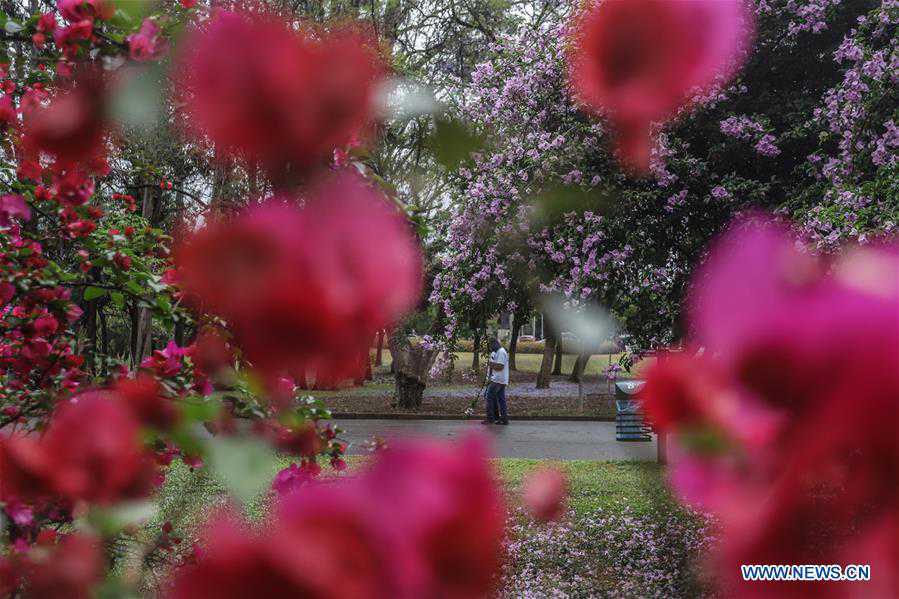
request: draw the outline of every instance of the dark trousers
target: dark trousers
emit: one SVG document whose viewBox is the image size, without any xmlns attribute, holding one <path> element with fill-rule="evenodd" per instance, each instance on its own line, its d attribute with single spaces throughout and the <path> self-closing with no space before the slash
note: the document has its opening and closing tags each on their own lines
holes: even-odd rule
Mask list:
<svg viewBox="0 0 899 599">
<path fill-rule="evenodd" d="M 506 385 L 490 382 L 487 388 L 486 395 L 486 411 L 488 420 L 496 421 L 508 419 L 505 393 Z"/>
</svg>

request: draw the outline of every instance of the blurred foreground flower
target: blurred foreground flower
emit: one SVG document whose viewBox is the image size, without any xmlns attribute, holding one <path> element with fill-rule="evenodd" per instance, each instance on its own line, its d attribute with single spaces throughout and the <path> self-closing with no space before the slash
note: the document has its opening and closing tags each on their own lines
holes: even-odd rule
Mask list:
<svg viewBox="0 0 899 599">
<path fill-rule="evenodd" d="M 453 445 L 431 442 L 396 443 L 377 455 L 372 466 L 357 476 L 326 483 L 311 483 L 280 496 L 267 526 L 251 530 L 232 516 L 217 516 L 208 524 L 197 561 L 179 571 L 169 595 L 171 599 L 270 597 L 412 598 L 429 597 L 478 598 L 489 594 L 499 571 L 506 512 L 500 488 L 493 476 L 482 441 L 473 437 Z"/>
<path fill-rule="evenodd" d="M 740 222 L 716 245 L 706 265 L 698 272 L 689 312 L 694 342 L 707 350 L 701 358 L 677 356 L 660 361 L 647 376 L 646 409 L 657 426 L 673 431 L 676 444 L 672 449 L 672 484 L 686 500 L 715 512 L 723 526 L 723 547 L 715 556 L 725 585 L 739 585 L 739 564 L 871 564 L 873 579 L 861 589 L 870 596 L 893 597 L 899 594 L 899 581 L 893 573 L 899 553 L 899 419 L 899 247 L 883 245 L 849 249 L 832 263 L 801 253 L 786 230 L 761 218 Z M 796 591 L 796 583 L 744 583 L 740 594 L 785 596 Z M 850 590 L 842 584 L 816 585 L 814 593 L 844 596 Z"/>
<path fill-rule="evenodd" d="M 206 308 L 228 319 L 236 342 L 253 365 L 274 380 L 285 371 L 299 377 L 307 370 L 315 370 L 317 379 L 331 380 L 351 377 L 359 365 L 354 358 L 362 348 L 366 348 L 378 330 L 390 327 L 417 302 L 421 285 L 421 259 L 417 242 L 402 215 L 373 189 L 347 173 L 313 190 L 305 199 L 305 207 L 298 208 L 295 198 L 278 198 L 251 209 L 230 222 L 213 222 L 186 242 L 175 255 L 183 288 Z"/>
<path fill-rule="evenodd" d="M 103 504 L 144 496 L 151 490 L 156 468 L 143 447 L 140 435 L 140 425 L 126 403 L 110 393 L 101 391 L 83 394 L 74 398 L 58 410 L 44 436 L 40 439 L 19 435 L 0 437 L 0 499 L 16 498 L 28 502 L 40 502 L 48 499 L 83 500 Z"/>
<path fill-rule="evenodd" d="M 608 117 L 614 126 L 619 153 L 625 163 L 641 173 L 648 170 L 652 141 L 650 131 L 652 123 L 667 121 L 693 97 L 727 81 L 739 67 L 751 38 L 753 27 L 752 15 L 745 0 L 604 0 L 595 3 L 576 23 L 570 60 L 571 76 L 576 95 L 587 107 Z"/>
<path fill-rule="evenodd" d="M 94 165 L 105 161 L 105 140 L 111 129 L 108 112 L 108 101 L 107 94 L 109 85 L 106 74 L 97 67 L 81 67 L 68 86 L 61 88 L 45 107 L 37 100 L 30 102 L 23 101 L 23 122 L 24 126 L 21 144 L 25 160 L 38 161 L 42 153 L 56 158 L 56 170 L 67 170 L 79 167 L 92 171 L 97 170 Z"/>
<path fill-rule="evenodd" d="M 196 138 L 209 137 L 219 150 L 258 162 L 276 181 L 283 183 L 287 171 L 299 173 L 311 168 L 323 166 L 335 148 L 344 146 L 360 135 L 371 120 L 375 92 L 385 70 L 373 41 L 359 31 L 348 29 L 329 32 L 311 30 L 306 24 L 298 32 L 277 18 L 236 12 L 217 12 L 204 29 L 191 34 L 179 53 L 176 85 L 185 97 L 186 130 Z"/>
<path fill-rule="evenodd" d="M 553 521 L 561 517 L 566 508 L 566 502 L 569 488 L 569 484 L 565 473 L 557 468 L 546 467 L 538 469 L 528 474 L 523 481 L 522 500 L 529 513 L 537 520 L 543 522 Z"/>
</svg>

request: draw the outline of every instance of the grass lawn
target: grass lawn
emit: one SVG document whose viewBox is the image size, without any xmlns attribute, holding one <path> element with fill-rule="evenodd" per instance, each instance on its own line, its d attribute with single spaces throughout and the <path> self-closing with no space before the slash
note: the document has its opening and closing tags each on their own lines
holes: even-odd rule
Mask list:
<svg viewBox="0 0 899 599">
<path fill-rule="evenodd" d="M 507 558 L 499 583 L 498 597 L 640 597 L 644 596 L 695 597 L 703 591 L 694 574 L 696 554 L 707 550 L 713 536 L 708 533 L 704 519 L 677 506 L 662 481 L 663 468 L 653 463 L 576 461 L 551 463 L 567 472 L 571 485 L 568 515 L 559 524 L 537 525 L 520 508 L 517 500 L 522 479 L 530 470 L 550 463 L 541 460 L 495 459 L 498 475 L 509 492 L 511 512 L 508 522 Z M 158 496 L 159 510 L 156 516 L 136 534 L 143 538 L 154 538 L 166 521 L 173 522 L 175 533 L 184 537 L 181 547 L 186 551 L 196 534 L 198 526 L 225 502 L 224 488 L 205 471 L 193 472 L 178 460 L 169 467 L 165 483 Z M 247 517 L 257 521 L 264 515 L 268 499 L 262 494 L 246 506 Z M 163 568 L 155 572 L 148 594 L 164 583 L 169 574 Z M 363 465 L 367 457 L 348 457 L 349 472 Z M 287 466 L 291 460 L 283 458 L 277 468 Z M 122 549 L 127 553 L 129 541 L 122 539 Z M 342 476 L 326 470 L 324 476 Z"/>
<path fill-rule="evenodd" d="M 504 484 L 514 495 L 525 475 L 534 468 L 551 463 L 567 472 L 571 485 L 570 504 L 577 514 L 584 514 L 597 510 L 617 512 L 627 509 L 639 514 L 672 507 L 673 503 L 661 477 L 661 465 L 645 462 L 549 461 L 507 458 L 495 460 L 499 474 Z M 209 514 L 209 507 L 224 501 L 224 488 L 205 472 L 193 472 L 180 461 L 174 461 L 168 470 L 165 483 L 159 495 L 159 512 L 150 527 L 170 521 L 178 528 L 191 529 Z M 247 505 L 247 515 L 258 519 L 264 509 L 264 496 Z M 366 456 L 348 456 L 346 460 L 351 470 L 363 464 Z M 292 461 L 286 457 L 281 460 L 279 468 L 287 467 Z"/>
<path fill-rule="evenodd" d="M 535 374 L 539 372 L 543 354 L 528 354 L 520 353 L 516 355 L 517 371 Z M 603 374 L 610 361 L 610 354 L 599 354 L 591 356 L 584 373 L 589 376 L 598 376 Z M 459 370 L 469 370 L 471 365 L 473 356 L 473 352 L 454 352 L 454 369 Z M 562 359 L 562 372 L 569 375 L 578 356 L 565 354 Z M 630 374 L 622 373 L 626 376 L 637 377 L 649 361 L 643 360 L 635 365 Z M 385 348 L 382 355 L 383 365 L 388 368 L 391 362 L 391 358 L 389 350 Z M 611 363 L 617 363 L 623 354 L 611 354 Z M 481 362 L 483 366 L 484 357 L 482 353 Z M 371 354 L 374 356 L 374 349 Z"/>
</svg>

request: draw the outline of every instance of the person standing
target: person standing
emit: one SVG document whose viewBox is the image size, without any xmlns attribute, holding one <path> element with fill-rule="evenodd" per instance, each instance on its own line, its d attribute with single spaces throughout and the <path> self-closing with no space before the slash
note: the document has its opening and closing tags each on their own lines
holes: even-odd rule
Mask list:
<svg viewBox="0 0 899 599">
<path fill-rule="evenodd" d="M 505 393 L 509 380 L 509 357 L 507 351 L 496 338 L 491 338 L 490 343 L 491 354 L 488 363 L 489 381 L 486 394 L 486 408 L 487 416 L 483 423 L 487 424 L 491 423 L 504 425 L 508 425 L 508 417 Z"/>
</svg>

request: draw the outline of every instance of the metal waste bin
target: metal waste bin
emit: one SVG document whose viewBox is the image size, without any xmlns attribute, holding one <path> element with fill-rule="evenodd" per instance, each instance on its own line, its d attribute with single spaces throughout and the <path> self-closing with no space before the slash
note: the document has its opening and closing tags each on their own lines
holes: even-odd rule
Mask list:
<svg viewBox="0 0 899 599">
<path fill-rule="evenodd" d="M 647 442 L 651 441 L 650 429 L 645 423 L 639 399 L 639 393 L 645 385 L 645 381 L 639 380 L 627 380 L 616 382 L 615 387 L 616 415 L 616 441 L 625 441 Z"/>
</svg>

